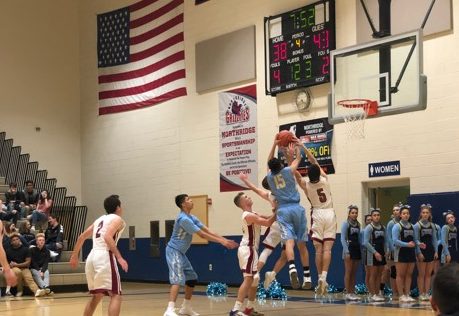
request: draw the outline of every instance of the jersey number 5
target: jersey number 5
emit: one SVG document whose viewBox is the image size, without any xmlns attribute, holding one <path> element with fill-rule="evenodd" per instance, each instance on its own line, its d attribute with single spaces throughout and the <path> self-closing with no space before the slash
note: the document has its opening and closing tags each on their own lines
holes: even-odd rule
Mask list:
<svg viewBox="0 0 459 316">
<path fill-rule="evenodd" d="M 322 188 L 318 189 L 317 188 L 317 192 L 319 199 L 319 201 L 323 203 L 327 201 L 327 197 L 325 193 L 323 191 L 325 190 Z"/>
<path fill-rule="evenodd" d="M 95 237 L 98 238 L 100 237 L 100 231 L 102 228 L 104 223 L 102 220 L 98 225 L 98 226 Z"/>
</svg>

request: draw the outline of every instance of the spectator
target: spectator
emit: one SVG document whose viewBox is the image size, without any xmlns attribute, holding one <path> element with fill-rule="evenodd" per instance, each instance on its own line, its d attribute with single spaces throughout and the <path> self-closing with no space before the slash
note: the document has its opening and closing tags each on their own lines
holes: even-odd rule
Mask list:
<svg viewBox="0 0 459 316">
<path fill-rule="evenodd" d="M 50 215 L 49 218 L 49 224 L 45 234 L 46 238 L 46 248 L 51 251 L 57 253 L 56 257 L 51 253 L 52 260 L 55 262 L 59 261 L 61 253 L 63 249 L 63 226 L 59 224 L 59 220 L 56 216 Z"/>
<path fill-rule="evenodd" d="M 35 244 L 35 238 L 36 238 L 34 233 L 32 233 L 31 228 L 31 224 L 29 220 L 27 220 L 20 226 L 19 231 L 19 232 L 23 238 L 27 241 L 27 243 L 29 246 L 33 244 Z"/>
<path fill-rule="evenodd" d="M 10 221 L 11 219 L 15 224 L 20 217 L 21 211 L 21 206 L 24 201 L 24 197 L 22 193 L 17 191 L 17 183 L 13 182 L 9 184 L 9 190 L 5 193 L 6 203 L 6 211 L 1 210 L 1 215 L 0 220 L 6 220 Z"/>
<path fill-rule="evenodd" d="M 48 190 L 44 190 L 40 193 L 40 197 L 37 206 L 36 204 L 36 208 L 29 217 L 27 218 L 31 220 L 31 226 L 32 224 L 31 230 L 35 232 L 35 226 L 42 223 L 47 221 L 52 205 L 52 199 L 51 199 Z"/>
<path fill-rule="evenodd" d="M 8 249 L 10 246 L 10 237 L 14 234 L 18 234 L 18 230 L 13 222 L 7 222 L 3 225 L 5 230 L 3 236 L 3 245 L 4 249 Z M 27 241 L 23 236 L 19 235 L 21 242 L 24 246 L 28 247 L 29 245 Z"/>
<path fill-rule="evenodd" d="M 459 316 L 459 300 L 457 299 L 459 296 L 459 264 L 455 263 L 451 263 L 440 267 L 436 274 L 434 275 L 432 285 L 432 290 L 431 305 L 435 315 L 452 316 Z"/>
<path fill-rule="evenodd" d="M 22 217 L 24 218 L 31 214 L 33 210 L 35 210 L 39 199 L 39 195 L 38 191 L 34 188 L 34 182 L 28 179 L 25 183 L 26 186 L 23 192 L 24 196 L 24 204 L 21 211 L 22 213 Z"/>
<path fill-rule="evenodd" d="M 40 289 L 43 289 L 47 295 L 52 293 L 49 287 L 49 275 L 48 264 L 50 260 L 50 252 L 45 246 L 45 235 L 42 233 L 38 233 L 36 236 L 36 247 L 30 247 L 31 256 L 31 260 L 30 269 L 34 280 Z"/>
<path fill-rule="evenodd" d="M 10 247 L 6 251 L 7 258 L 11 268 L 15 274 L 17 278 L 17 292 L 16 296 L 21 297 L 23 293 L 23 283 L 25 283 L 35 295 L 37 297 L 45 295 L 46 291 L 38 288 L 37 284 L 34 281 L 31 272 L 29 268 L 31 261 L 31 255 L 29 249 L 22 244 L 19 235 L 19 234 L 15 233 L 10 236 Z M 11 296 L 10 288 L 8 286 L 5 294 Z"/>
</svg>

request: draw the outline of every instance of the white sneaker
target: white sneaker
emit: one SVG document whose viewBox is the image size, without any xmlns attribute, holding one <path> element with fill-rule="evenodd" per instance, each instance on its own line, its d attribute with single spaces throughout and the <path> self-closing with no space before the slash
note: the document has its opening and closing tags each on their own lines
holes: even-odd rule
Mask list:
<svg viewBox="0 0 459 316">
<path fill-rule="evenodd" d="M 381 295 L 374 294 L 371 298 L 372 301 L 377 302 L 383 302 L 385 301 L 384 297 L 380 296 Z"/>
<path fill-rule="evenodd" d="M 302 287 L 302 289 L 308 290 L 312 288 L 312 286 L 311 277 L 304 277 L 304 281 Z"/>
<path fill-rule="evenodd" d="M 406 302 L 411 303 L 416 302 L 416 300 L 410 296 L 407 296 L 406 298 Z"/>
<path fill-rule="evenodd" d="M 403 295 L 399 297 L 399 302 L 402 303 L 406 303 L 407 301 L 407 297 L 404 295 Z"/>
<path fill-rule="evenodd" d="M 267 289 L 268 289 L 271 284 L 275 279 L 275 272 L 273 271 L 269 271 L 265 273 L 264 288 Z"/>
<path fill-rule="evenodd" d="M 352 298 L 351 300 L 356 301 L 362 300 L 361 299 L 358 295 L 354 294 L 351 294 Z"/>
<path fill-rule="evenodd" d="M 40 297 L 46 295 L 46 291 L 43 289 L 38 289 L 35 293 L 35 297 Z"/>
<path fill-rule="evenodd" d="M 176 314 L 174 309 L 170 309 L 168 308 L 163 315 L 164 316 L 178 316 L 178 314 Z"/>
<path fill-rule="evenodd" d="M 188 307 L 182 306 L 178 313 L 179 315 L 194 316 L 199 316 L 200 314 L 194 311 L 191 307 L 192 306 L 186 306 Z"/>
<path fill-rule="evenodd" d="M 293 289 L 299 289 L 300 287 L 299 281 L 296 269 L 291 269 L 289 272 L 290 282 Z"/>
<path fill-rule="evenodd" d="M 327 284 L 326 280 L 319 279 L 318 288 L 318 294 L 322 295 L 326 295 L 328 292 L 328 282 Z"/>
<path fill-rule="evenodd" d="M 352 301 L 353 299 L 352 294 L 346 294 L 344 298 L 346 299 L 344 300 L 348 300 Z"/>
<path fill-rule="evenodd" d="M 23 292 L 22 291 L 18 291 L 16 294 L 16 297 L 22 297 L 23 296 Z"/>
</svg>

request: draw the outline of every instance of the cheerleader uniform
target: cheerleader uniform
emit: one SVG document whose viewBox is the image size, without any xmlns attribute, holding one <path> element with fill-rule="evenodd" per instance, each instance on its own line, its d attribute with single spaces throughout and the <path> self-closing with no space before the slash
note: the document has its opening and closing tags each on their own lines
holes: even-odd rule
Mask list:
<svg viewBox="0 0 459 316">
<path fill-rule="evenodd" d="M 343 249 L 343 260 L 349 254 L 351 260 L 361 260 L 362 256 L 360 246 L 361 248 L 360 241 L 360 224 L 357 220 L 354 224 L 352 221 L 347 221 L 343 223 L 341 230 L 341 241 Z"/>
<path fill-rule="evenodd" d="M 401 222 L 393 227 L 392 235 L 392 239 L 394 244 L 394 261 L 401 263 L 409 263 L 416 262 L 415 248 L 408 247 L 408 243 L 414 240 L 414 229 L 412 223 L 400 221 Z"/>
<path fill-rule="evenodd" d="M 434 260 L 434 256 L 436 251 L 437 241 L 437 235 L 436 231 L 435 226 L 432 222 L 428 222 L 424 223 L 422 221 L 418 221 L 414 226 L 415 236 L 416 250 L 416 254 L 422 253 L 424 258 L 424 262 L 431 262 Z M 426 249 L 422 249 L 418 246 L 422 243 L 426 244 Z"/>
<path fill-rule="evenodd" d="M 457 238 L 457 230 L 456 226 L 444 225 L 442 229 L 442 242 L 443 244 L 442 263 L 446 263 L 446 256 L 450 255 L 451 257 L 451 262 L 459 262 L 459 252 Z"/>
<path fill-rule="evenodd" d="M 365 228 L 364 237 L 364 243 L 366 247 L 367 251 L 366 261 L 366 265 L 371 266 L 384 266 L 386 263 L 385 254 L 385 250 L 387 247 L 387 242 L 385 236 L 385 227 L 382 225 L 375 226 L 372 222 Z M 382 257 L 382 261 L 377 260 L 374 255 L 377 251 Z"/>
</svg>

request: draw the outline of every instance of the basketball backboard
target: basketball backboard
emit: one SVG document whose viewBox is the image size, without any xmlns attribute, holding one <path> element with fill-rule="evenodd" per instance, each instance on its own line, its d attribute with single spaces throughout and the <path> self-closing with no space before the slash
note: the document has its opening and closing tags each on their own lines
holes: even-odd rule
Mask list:
<svg viewBox="0 0 459 316">
<path fill-rule="evenodd" d="M 357 45 L 335 50 L 330 53 L 331 65 L 331 94 L 329 98 L 329 121 L 333 124 L 343 122 L 346 109 L 338 105 L 338 101 L 353 99 L 366 99 L 378 102 L 378 114 L 372 117 L 397 114 L 425 109 L 427 100 L 427 80 L 423 73 L 422 38 L 422 30 L 418 30 L 402 34 L 386 37 Z"/>
</svg>

